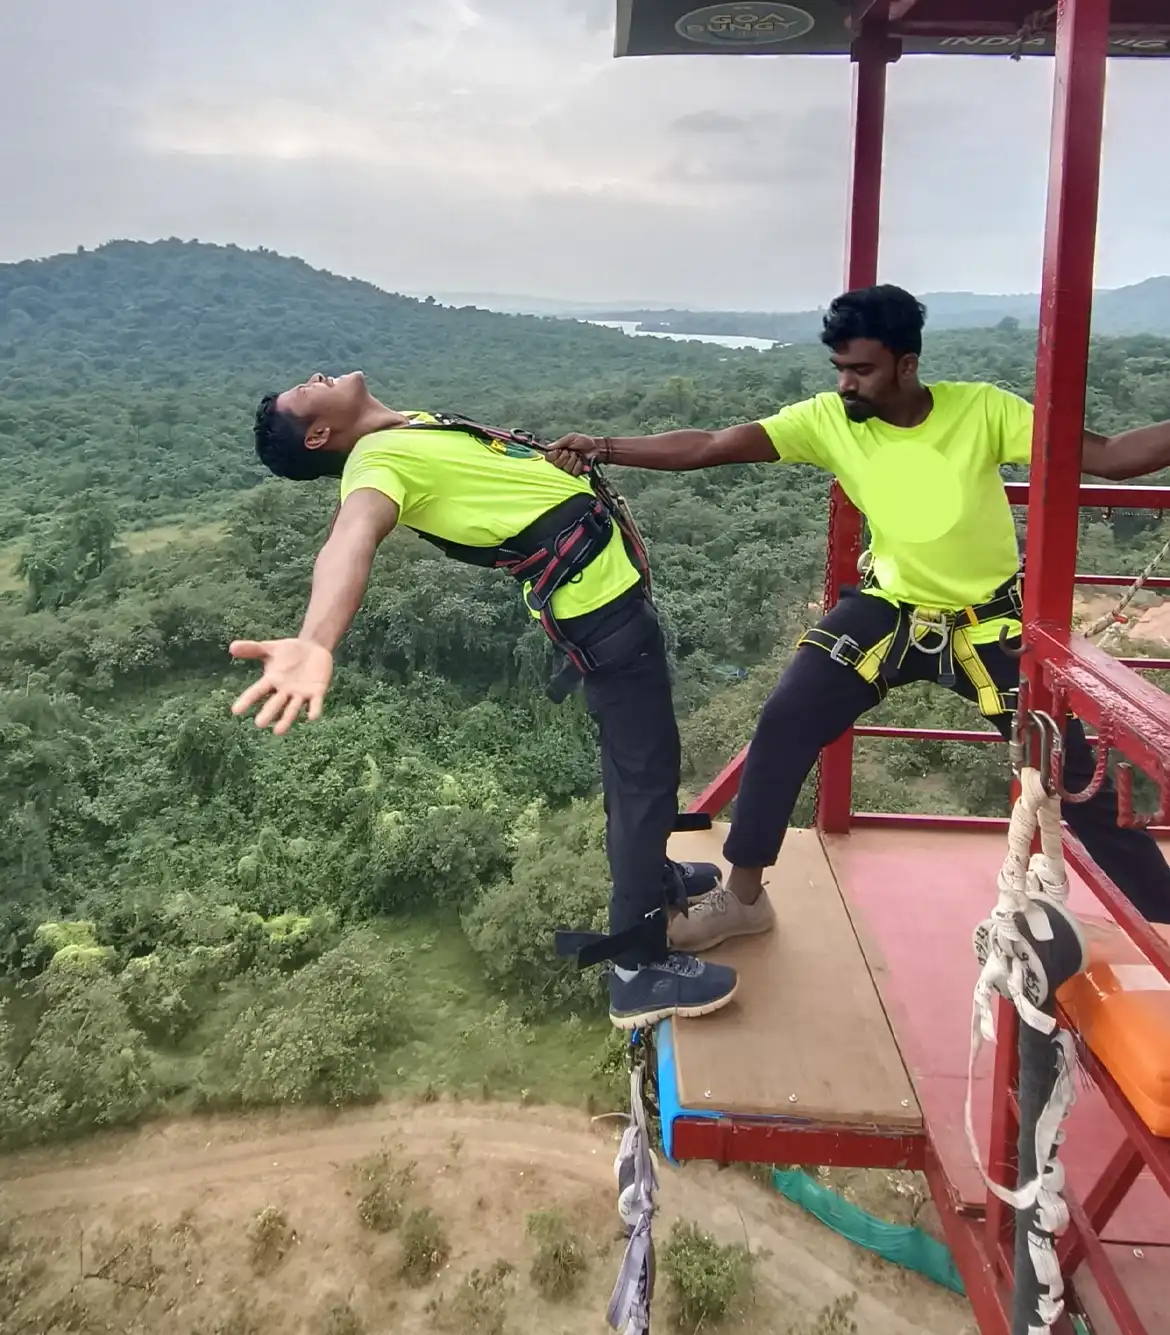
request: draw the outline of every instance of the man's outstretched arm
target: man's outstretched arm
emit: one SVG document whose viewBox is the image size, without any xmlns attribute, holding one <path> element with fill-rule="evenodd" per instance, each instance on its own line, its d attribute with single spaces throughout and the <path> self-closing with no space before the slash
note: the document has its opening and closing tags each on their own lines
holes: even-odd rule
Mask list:
<svg viewBox="0 0 1170 1335">
<path fill-rule="evenodd" d="M 572 433 L 555 442 L 548 451 L 549 461 L 573 475 L 580 475 L 591 461 L 667 471 L 690 471 L 726 464 L 776 462 L 777 451 L 765 429 L 757 421 L 714 431 L 683 429 L 642 437 L 596 437 Z"/>
<path fill-rule="evenodd" d="M 1170 421 L 1128 431 L 1109 438 L 1085 431 L 1082 457 L 1082 471 L 1089 475 L 1109 480 L 1120 481 L 1149 475 L 1170 467 Z"/>
<path fill-rule="evenodd" d="M 316 560 L 309 604 L 298 637 L 261 642 L 235 641 L 228 648 L 233 657 L 259 660 L 265 665 L 262 677 L 238 697 L 232 707 L 233 714 L 241 715 L 261 700 L 265 701 L 255 718 L 257 728 L 272 725 L 274 734 L 284 735 L 307 705 L 309 721 L 319 717 L 332 674 L 332 653 L 352 623 L 364 597 L 378 544 L 396 527 L 399 507 L 379 491 L 361 488 L 350 495 L 337 513 L 329 536 Z"/>
</svg>

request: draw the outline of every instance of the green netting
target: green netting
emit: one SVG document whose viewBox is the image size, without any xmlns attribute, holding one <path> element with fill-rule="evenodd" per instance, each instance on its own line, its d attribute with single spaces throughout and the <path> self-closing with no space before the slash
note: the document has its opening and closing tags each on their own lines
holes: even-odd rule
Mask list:
<svg viewBox="0 0 1170 1335">
<path fill-rule="evenodd" d="M 854 1205 L 801 1170 L 774 1169 L 772 1178 L 776 1189 L 840 1235 L 893 1263 L 922 1274 L 933 1281 L 965 1297 L 965 1288 L 949 1250 L 945 1245 L 916 1227 L 883 1221 Z"/>
</svg>

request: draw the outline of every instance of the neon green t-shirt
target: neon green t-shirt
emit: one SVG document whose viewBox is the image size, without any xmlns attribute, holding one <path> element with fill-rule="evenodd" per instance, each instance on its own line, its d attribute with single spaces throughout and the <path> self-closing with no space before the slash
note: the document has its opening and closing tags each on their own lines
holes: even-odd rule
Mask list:
<svg viewBox="0 0 1170 1335">
<path fill-rule="evenodd" d="M 1025 399 L 988 383 L 944 382 L 930 386 L 934 404 L 925 422 L 907 430 L 873 418 L 860 424 L 849 420 L 839 395 L 830 391 L 790 406 L 761 421 L 781 461 L 814 464 L 835 474 L 848 498 L 866 517 L 870 528 L 873 572 L 883 594 L 894 600 L 953 611 L 987 600 L 1019 567 L 1019 551 L 1012 517 L 999 468 L 1005 464 L 1028 464 L 1031 454 L 1033 408 Z M 996 640 L 1003 620 L 972 628 L 971 640 L 978 643 Z"/>
<path fill-rule="evenodd" d="M 362 438 L 348 456 L 339 486 L 342 503 L 355 490 L 371 487 L 397 503 L 401 523 L 447 541 L 474 546 L 494 546 L 519 534 L 542 515 L 574 495 L 592 491 L 586 479 L 576 478 L 548 463 L 539 452 L 518 444 L 487 443 L 464 431 L 413 430 L 406 426 L 375 432 Z M 639 581 L 616 525 L 607 547 L 575 578 L 552 595 L 551 608 L 558 620 L 582 615 L 606 605 Z M 415 421 L 434 420 L 424 413 L 411 413 Z"/>
</svg>

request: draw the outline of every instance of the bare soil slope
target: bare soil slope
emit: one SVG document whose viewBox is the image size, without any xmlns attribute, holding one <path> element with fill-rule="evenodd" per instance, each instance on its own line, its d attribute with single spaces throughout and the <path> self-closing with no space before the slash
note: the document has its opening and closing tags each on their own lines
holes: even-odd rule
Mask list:
<svg viewBox="0 0 1170 1335">
<path fill-rule="evenodd" d="M 558 1109 L 459 1104 L 383 1105 L 359 1111 L 177 1120 L 64 1148 L 0 1159 L 0 1330 L 6 1335 L 164 1331 L 168 1335 L 363 1335 L 453 1330 L 499 1335 L 581 1335 L 606 1331 L 605 1308 L 622 1248 L 612 1169 L 618 1122 L 591 1123 L 581 1114 Z M 656 1231 L 660 1252 L 674 1217 L 695 1220 L 725 1241 L 747 1239 L 757 1252 L 758 1297 L 736 1328 L 761 1335 L 803 1330 L 816 1313 L 841 1294 L 860 1293 L 853 1316 L 864 1335 L 972 1335 L 976 1328 L 965 1303 L 937 1287 L 861 1253 L 743 1174 L 695 1164 L 680 1170 L 665 1169 Z M 403 1246 L 396 1231 L 373 1231 L 360 1219 L 361 1165 L 383 1151 L 407 1186 L 406 1209 L 432 1206 L 450 1241 L 449 1257 L 437 1275 L 415 1288 L 399 1274 Z M 591 1258 L 583 1287 L 568 1303 L 549 1304 L 538 1296 L 529 1279 L 533 1248 L 524 1230 L 527 1213 L 555 1206 L 567 1212 Z M 456 1292 L 472 1269 L 487 1270 L 501 1260 L 511 1264 L 502 1325 L 487 1313 L 452 1307 Z M 660 1272 L 656 1329 L 666 1330 L 667 1288 Z M 270 1226 L 257 1232 L 257 1217 L 266 1210 Z"/>
</svg>

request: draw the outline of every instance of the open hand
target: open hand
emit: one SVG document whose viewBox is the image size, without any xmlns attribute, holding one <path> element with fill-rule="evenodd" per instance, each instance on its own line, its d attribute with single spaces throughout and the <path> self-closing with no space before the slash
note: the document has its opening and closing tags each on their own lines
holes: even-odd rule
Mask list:
<svg viewBox="0 0 1170 1335">
<path fill-rule="evenodd" d="M 587 471 L 588 465 L 601 451 L 603 442 L 597 438 L 579 433 L 571 433 L 554 442 L 548 449 L 546 455 L 549 462 L 574 476 L 580 476 Z"/>
<path fill-rule="evenodd" d="M 257 702 L 266 700 L 255 717 L 255 726 L 263 728 L 273 725 L 273 734 L 285 734 L 307 705 L 309 722 L 319 718 L 333 671 L 332 654 L 324 647 L 310 640 L 289 638 L 259 642 L 241 640 L 233 641 L 229 647 L 231 657 L 260 660 L 264 668 L 261 678 L 240 695 L 232 706 L 233 715 L 243 715 Z"/>
</svg>

